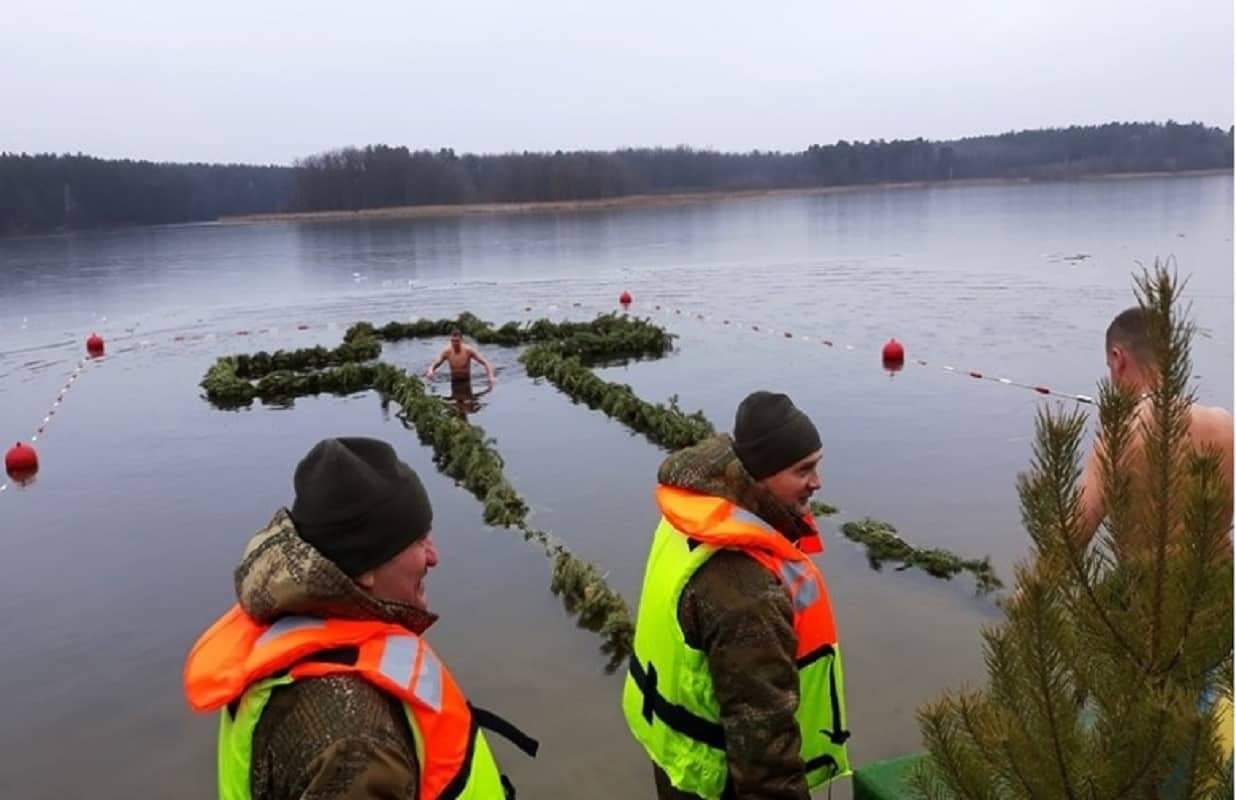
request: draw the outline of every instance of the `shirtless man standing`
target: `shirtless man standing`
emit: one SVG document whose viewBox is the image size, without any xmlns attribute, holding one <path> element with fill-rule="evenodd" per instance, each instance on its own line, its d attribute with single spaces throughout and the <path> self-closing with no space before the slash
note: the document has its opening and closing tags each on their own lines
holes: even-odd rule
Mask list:
<svg viewBox="0 0 1236 800">
<path fill-rule="evenodd" d="M 450 343 L 428 369 L 424 376 L 430 379 L 443 362 L 449 362 L 451 374 L 452 384 L 470 384 L 471 376 L 471 362 L 474 360 L 481 364 L 486 371 L 487 377 L 491 387 L 495 380 L 494 370 L 489 362 L 477 351 L 473 347 L 463 344 L 461 331 L 457 328 L 451 331 Z"/>
<path fill-rule="evenodd" d="M 1142 397 L 1138 410 L 1139 420 L 1148 420 L 1152 412 L 1148 396 L 1156 379 L 1149 333 L 1148 313 L 1136 307 L 1125 310 L 1113 320 L 1106 333 L 1106 359 L 1112 382 Z M 1230 493 L 1233 477 L 1233 416 L 1222 408 L 1195 405 L 1190 408 L 1189 435 L 1192 447 L 1199 451 L 1206 447 L 1216 448 L 1222 456 L 1222 468 Z M 1101 442 L 1097 442 L 1087 459 L 1082 478 L 1082 534 L 1086 543 L 1090 541 L 1106 514 L 1098 452 Z M 1141 436 L 1135 432 L 1131 445 L 1130 457 L 1135 471 L 1144 459 Z M 1227 516 L 1232 514 L 1230 495 Z"/>
</svg>

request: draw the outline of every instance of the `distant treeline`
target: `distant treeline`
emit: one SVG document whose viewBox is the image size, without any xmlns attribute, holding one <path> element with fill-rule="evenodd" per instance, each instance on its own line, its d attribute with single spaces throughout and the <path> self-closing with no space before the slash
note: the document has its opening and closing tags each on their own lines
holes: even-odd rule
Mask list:
<svg viewBox="0 0 1236 800">
<path fill-rule="evenodd" d="M 216 219 L 220 216 L 286 210 L 293 194 L 294 177 L 292 168 L 272 166 L 155 163 L 146 161 L 108 160 L 81 155 L 24 155 L 0 153 L 0 235 L 111 226 L 164 224 Z"/>
<path fill-rule="evenodd" d="M 298 160 L 292 168 L 110 161 L 81 156 L 35 156 L 0 154 L 0 234 L 108 225 L 170 223 L 262 212 L 353 210 L 407 205 L 588 200 L 635 194 L 813 187 L 986 178 L 1056 178 L 1108 173 L 1153 172 L 1233 168 L 1233 132 L 1199 124 L 1124 123 L 1027 131 L 938 142 L 919 139 L 813 145 L 801 152 L 726 153 L 682 147 L 670 148 L 478 155 L 377 145 L 336 150 Z"/>
<path fill-rule="evenodd" d="M 939 181 L 968 178 L 1050 178 L 1102 173 L 1232 168 L 1233 132 L 1196 124 L 1116 124 L 1030 131 L 941 142 L 919 139 L 814 145 L 798 153 L 765 152 L 725 153 L 687 148 L 457 156 L 452 150 L 420 151 L 382 145 L 337 150 L 297 161 L 293 207 L 302 211 L 343 210 L 404 205 L 579 200 L 665 192 L 816 187 L 911 181 Z"/>
</svg>

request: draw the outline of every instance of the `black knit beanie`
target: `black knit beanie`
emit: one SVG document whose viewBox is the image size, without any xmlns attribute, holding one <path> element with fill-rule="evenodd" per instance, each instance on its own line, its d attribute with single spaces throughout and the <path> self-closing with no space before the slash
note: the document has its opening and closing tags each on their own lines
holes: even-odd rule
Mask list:
<svg viewBox="0 0 1236 800">
<path fill-rule="evenodd" d="M 393 448 L 387 443 L 371 438 L 350 437 L 326 439 L 315 445 L 297 466 L 294 478 L 295 498 L 291 511 L 293 521 L 301 537 L 353 578 L 383 564 L 429 533 L 432 525 L 432 509 L 426 492 L 416 473 L 398 458 Z"/>
<path fill-rule="evenodd" d="M 794 464 L 822 447 L 820 436 L 813 422 L 784 394 L 756 391 L 743 400 L 736 413 L 733 435 L 736 454 L 753 479 L 762 480 Z"/>
</svg>

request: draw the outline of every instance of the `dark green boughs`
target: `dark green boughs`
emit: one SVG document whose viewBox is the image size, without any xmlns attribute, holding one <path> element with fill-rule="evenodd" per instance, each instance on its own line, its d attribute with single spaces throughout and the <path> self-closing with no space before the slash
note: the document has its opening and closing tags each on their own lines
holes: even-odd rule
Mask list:
<svg viewBox="0 0 1236 800">
<path fill-rule="evenodd" d="M 529 349 L 521 358 L 530 377 L 543 377 L 574 400 L 601 411 L 657 444 L 672 450 L 694 445 L 715 432 L 701 411 L 686 415 L 678 406 L 676 398 L 671 398 L 667 405 L 649 403 L 640 399 L 628 385 L 606 382 L 589 369 L 576 357 L 563 357 L 551 346 L 538 346 Z"/>
<path fill-rule="evenodd" d="M 400 407 L 406 424 L 416 431 L 419 439 L 433 449 L 435 463 L 443 473 L 453 478 L 484 504 L 484 517 L 486 524 L 499 527 L 515 526 L 523 522 L 528 512 L 526 504 L 519 497 L 504 476 L 502 460 L 481 428 L 470 424 L 451 412 L 438 398 L 427 392 L 420 380 L 386 364 L 379 364 L 373 387 Z"/>
<path fill-rule="evenodd" d="M 364 321 L 348 328 L 342 345 L 332 350 L 321 347 L 218 358 L 200 383 L 211 403 L 226 408 L 246 406 L 256 400 L 288 404 L 296 397 L 326 392 L 345 394 L 375 389 L 400 408 L 400 417 L 433 452 L 435 465 L 482 502 L 485 524 L 519 530 L 527 541 L 539 544 L 553 564 L 551 589 L 582 628 L 599 633 L 610 671 L 621 665 L 630 651 L 634 628 L 626 603 L 594 565 L 576 558 L 560 539 L 528 525 L 529 507 L 505 477 L 503 461 L 483 430 L 455 414 L 416 377 L 377 359 L 383 341 L 446 336 L 456 327 L 478 343 L 506 346 L 533 345 L 520 357 L 531 377 L 543 377 L 571 398 L 603 412 L 658 445 L 671 450 L 691 446 L 714 434 L 714 428 L 701 412 L 685 413 L 674 396 L 664 404 L 645 403 L 628 385 L 606 382 L 588 366 L 665 355 L 672 347 L 672 336 L 652 323 L 622 315 L 602 315 L 589 322 L 511 322 L 497 328 L 466 312 L 456 319 L 390 323 L 378 328 Z M 946 578 L 963 569 L 973 571 L 983 590 L 1000 585 L 986 562 L 962 562 L 940 551 L 914 551 L 886 527 L 891 538 L 909 551 L 888 556 Z M 812 512 L 820 517 L 837 511 L 825 503 L 812 503 Z M 869 520 L 843 527 L 878 525 Z M 881 554 L 893 545 L 883 538 Z"/>
<path fill-rule="evenodd" d="M 382 348 L 373 335 L 358 335 L 350 330 L 345 342 L 333 350 L 319 347 L 269 353 L 263 351 L 250 355 L 244 354 L 220 357 L 209 369 L 200 384 L 210 402 L 221 408 L 236 408 L 250 404 L 255 399 L 285 403 L 295 397 L 326 392 L 345 394 L 370 388 L 373 378 L 371 365 L 361 370 L 359 364 L 377 358 Z M 330 367 L 341 368 L 318 373 L 308 372 Z"/>
<path fill-rule="evenodd" d="M 296 371 L 300 372 L 362 362 L 377 358 L 382 348 L 375 338 L 363 338 L 346 342 L 332 350 L 320 346 L 289 351 L 277 351 L 273 354 L 261 351 L 251 355 L 238 355 L 233 357 L 237 376 L 242 379 L 257 379 L 276 371 Z"/>
<path fill-rule="evenodd" d="M 836 515 L 840 509 L 827 503 L 814 500 L 810 502 L 810 508 L 811 514 L 815 517 L 821 517 Z"/>
<path fill-rule="evenodd" d="M 528 507 L 504 476 L 502 459 L 480 428 L 451 413 L 437 398 L 427 392 L 419 379 L 387 364 L 378 364 L 374 387 L 402 409 L 402 418 L 433 451 L 435 464 L 484 504 L 484 520 L 489 525 L 519 529 L 527 541 L 536 541 L 553 560 L 552 593 L 562 599 L 568 613 L 577 616 L 579 626 L 602 635 L 602 651 L 610 658 L 606 669 L 614 671 L 629 655 L 633 634 L 630 613 L 623 598 L 608 585 L 595 566 L 574 556 L 563 543 L 545 532 L 529 527 L 527 521 Z"/>
<path fill-rule="evenodd" d="M 482 430 L 454 414 L 415 377 L 387 363 L 361 364 L 380 355 L 379 339 L 395 340 L 419 336 L 441 336 L 456 326 L 479 342 L 512 345 L 553 341 L 561 352 L 600 358 L 622 358 L 662 354 L 670 347 L 671 336 L 645 321 L 607 314 L 587 323 L 553 323 L 543 319 L 530 324 L 509 323 L 496 330 L 468 313 L 455 320 L 391 323 L 378 330 L 365 321 L 354 325 L 345 333 L 344 344 L 332 351 L 321 348 L 220 358 L 208 371 L 201 384 L 210 402 L 225 408 L 244 406 L 255 400 L 289 403 L 294 397 L 324 392 L 347 393 L 376 389 L 401 408 L 401 419 L 433 450 L 435 464 L 483 503 L 486 524 L 519 530 L 526 541 L 539 543 L 552 561 L 551 592 L 562 599 L 567 612 L 577 617 L 580 627 L 600 634 L 609 672 L 626 662 L 633 637 L 633 625 L 626 603 L 594 565 L 576 558 L 561 540 L 527 525 L 528 506 L 505 478 L 502 459 Z"/>
<path fill-rule="evenodd" d="M 250 404 L 256 395 L 256 389 L 250 381 L 242 379 L 237 375 L 235 356 L 220 357 L 209 369 L 199 385 L 204 389 L 207 399 L 216 406 L 222 408 L 234 408 Z"/>
<path fill-rule="evenodd" d="M 345 342 L 375 336 L 384 341 L 446 337 L 456 327 L 466 336 L 481 345 L 516 346 L 528 344 L 555 342 L 560 344 L 560 352 L 565 355 L 578 355 L 589 359 L 661 356 L 671 348 L 672 338 L 667 332 L 645 320 L 618 314 L 603 314 L 587 322 L 553 322 L 543 319 L 528 323 L 509 322 L 498 328 L 466 312 L 455 319 L 421 320 L 408 323 L 391 322 L 377 329 L 369 323 L 356 323 L 345 335 Z"/>
<path fill-rule="evenodd" d="M 676 395 L 665 405 L 653 404 L 640 399 L 628 385 L 606 382 L 589 369 L 581 358 L 564 356 L 559 342 L 530 347 L 521 358 L 530 377 L 545 378 L 575 401 L 599 410 L 666 449 L 675 450 L 691 446 L 714 434 L 714 428 L 700 410 L 688 415 L 678 407 Z M 876 569 L 889 560 L 901 562 L 902 568 L 917 567 L 938 578 L 949 579 L 964 570 L 975 576 L 978 594 L 987 594 L 1003 585 L 986 557 L 980 560 L 965 560 L 945 550 L 915 548 L 902 540 L 888 523 L 866 519 L 842 525 L 842 531 L 849 539 L 865 544 L 870 564 Z M 816 500 L 811 505 L 812 514 L 818 517 L 836 515 L 838 508 Z M 616 347 L 610 350 L 610 355 L 621 355 L 621 350 Z M 565 341 L 577 341 L 579 336 Z"/>
<path fill-rule="evenodd" d="M 345 395 L 371 389 L 376 375 L 376 365 L 349 363 L 336 368 L 306 373 L 284 370 L 267 373 L 255 382 L 237 377 L 235 356 L 218 359 L 210 369 L 201 384 L 212 403 L 221 408 L 233 408 L 247 405 L 257 398 L 270 403 L 287 404 L 297 397 L 326 393 Z"/>
<path fill-rule="evenodd" d="M 345 331 L 343 344 L 333 349 L 319 347 L 221 357 L 208 371 L 201 384 L 208 400 L 220 407 L 233 408 L 248 405 L 255 399 L 282 401 L 293 384 L 285 377 L 271 384 L 267 392 L 249 384 L 278 372 L 302 372 L 371 361 L 381 354 L 381 341 L 447 336 L 456 327 L 479 343 L 512 346 L 534 343 L 551 344 L 559 355 L 579 357 L 594 361 L 663 356 L 672 347 L 672 337 L 662 329 L 645 320 L 614 314 L 601 315 L 588 322 L 554 322 L 544 319 L 529 323 L 510 322 L 498 328 L 465 312 L 456 319 L 422 320 L 411 323 L 391 322 L 378 329 L 368 322 L 358 322 Z M 308 395 L 320 391 L 339 391 L 331 388 L 298 392 Z"/>
<path fill-rule="evenodd" d="M 370 389 L 374 381 L 376 367 L 372 365 L 356 364 L 346 364 L 337 368 L 304 374 L 288 371 L 271 372 L 256 383 L 257 396 L 265 401 L 289 402 L 296 397 L 324 393 L 346 395 Z"/>
<path fill-rule="evenodd" d="M 611 588 L 593 564 L 579 560 L 562 547 L 555 557 L 551 591 L 562 598 L 568 613 L 577 614 L 578 626 L 600 634 L 603 640 L 602 650 L 608 657 L 607 670 L 612 672 L 625 663 L 631 651 L 634 629 L 625 600 Z M 547 551 L 555 546 L 546 542 Z M 534 534 L 538 531 L 527 531 Z"/>
<path fill-rule="evenodd" d="M 964 571 L 972 573 L 976 581 L 976 591 L 980 594 L 986 594 L 1003 586 L 991 565 L 989 557 L 977 560 L 966 560 L 946 550 L 916 548 L 901 538 L 891 524 L 869 518 L 856 522 L 846 522 L 841 527 L 842 534 L 852 541 L 863 545 L 872 568 L 878 570 L 888 561 L 901 563 L 899 569 L 918 568 L 937 578 L 949 579 Z"/>
</svg>

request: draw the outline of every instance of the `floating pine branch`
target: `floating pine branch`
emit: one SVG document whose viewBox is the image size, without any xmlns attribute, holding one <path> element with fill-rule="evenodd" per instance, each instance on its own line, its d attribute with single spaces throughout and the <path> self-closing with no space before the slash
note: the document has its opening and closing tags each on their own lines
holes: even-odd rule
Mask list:
<svg viewBox="0 0 1236 800">
<path fill-rule="evenodd" d="M 599 410 L 649 439 L 653 443 L 672 450 L 693 445 L 714 434 L 713 426 L 699 411 L 687 415 L 678 407 L 676 396 L 666 405 L 649 403 L 639 398 L 629 386 L 605 381 L 583 365 L 579 358 L 562 356 L 552 348 L 538 346 L 530 349 L 521 357 L 531 377 L 543 377 L 572 399 Z"/>
<path fill-rule="evenodd" d="M 895 528 L 889 523 L 865 517 L 862 521 L 844 523 L 840 530 L 846 538 L 863 545 L 872 568 L 878 570 L 887 562 L 896 562 L 902 564 L 898 569 L 918 568 L 937 578 L 949 579 L 964 571 L 974 574 L 977 594 L 986 594 L 1003 586 L 991 565 L 989 557 L 966 560 L 944 549 L 919 549 L 908 543 L 898 535 Z"/>
</svg>

